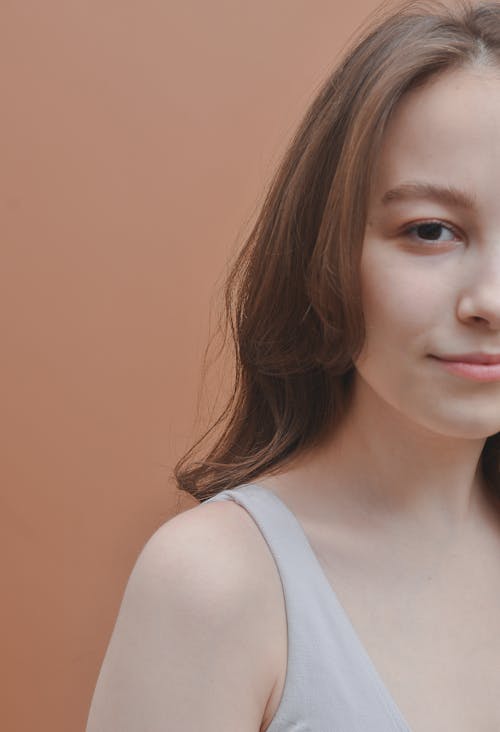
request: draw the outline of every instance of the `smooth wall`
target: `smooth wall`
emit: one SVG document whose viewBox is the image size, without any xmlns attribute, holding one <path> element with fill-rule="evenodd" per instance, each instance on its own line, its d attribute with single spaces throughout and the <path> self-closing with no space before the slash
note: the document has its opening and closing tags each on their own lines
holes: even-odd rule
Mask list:
<svg viewBox="0 0 500 732">
<path fill-rule="evenodd" d="M 248 2 L 185 0 L 181 2 L 69 2 L 60 0 L 3 2 L 0 11 L 0 79 L 2 98 L 0 193 L 2 243 L 0 296 L 1 360 L 1 513 L 2 561 L 0 727 L 11 732 L 83 732 L 91 697 L 128 576 L 143 545 L 155 530 L 177 512 L 197 504 L 177 491 L 170 477 L 172 465 L 197 436 L 197 404 L 203 353 L 220 304 L 220 289 L 229 258 L 244 241 L 275 166 L 310 100 L 359 24 L 377 5 L 371 0 L 347 4 L 338 0 L 255 0 Z"/>
</svg>

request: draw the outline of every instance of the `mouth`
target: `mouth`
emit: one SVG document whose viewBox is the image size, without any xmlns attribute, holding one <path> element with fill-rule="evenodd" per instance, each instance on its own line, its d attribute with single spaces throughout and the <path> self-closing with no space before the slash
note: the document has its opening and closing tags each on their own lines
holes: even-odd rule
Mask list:
<svg viewBox="0 0 500 732">
<path fill-rule="evenodd" d="M 429 356 L 448 372 L 467 379 L 482 382 L 489 382 L 500 381 L 500 356 L 489 355 L 489 361 L 471 360 L 473 359 L 485 358 L 485 354 L 466 354 L 442 357 L 431 355 Z"/>
<path fill-rule="evenodd" d="M 500 353 L 496 354 L 483 352 L 475 352 L 473 353 L 466 353 L 446 355 L 436 356 L 432 356 L 441 360 L 465 363 L 492 364 L 496 364 L 500 363 Z"/>
</svg>

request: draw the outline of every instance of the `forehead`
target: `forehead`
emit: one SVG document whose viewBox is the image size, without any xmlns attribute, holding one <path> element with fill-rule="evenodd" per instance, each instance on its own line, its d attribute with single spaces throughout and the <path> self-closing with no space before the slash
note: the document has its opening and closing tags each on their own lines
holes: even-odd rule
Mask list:
<svg viewBox="0 0 500 732">
<path fill-rule="evenodd" d="M 425 86 L 408 92 L 397 104 L 389 120 L 375 163 L 373 178 L 373 189 L 378 201 L 386 190 L 408 180 L 422 180 L 469 190 L 474 197 L 484 201 L 493 196 L 498 200 L 497 193 L 500 189 L 500 70 L 481 69 L 447 72 L 431 79 Z"/>
</svg>

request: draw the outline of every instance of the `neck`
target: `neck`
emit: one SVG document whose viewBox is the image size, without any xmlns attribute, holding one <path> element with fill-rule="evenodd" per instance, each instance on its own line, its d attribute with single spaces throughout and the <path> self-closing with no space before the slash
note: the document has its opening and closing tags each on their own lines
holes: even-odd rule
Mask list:
<svg viewBox="0 0 500 732">
<path fill-rule="evenodd" d="M 455 531 L 486 511 L 485 491 L 480 472 L 480 457 L 486 438 L 467 438 L 438 433 L 409 420 L 406 416 L 383 401 L 366 383 L 359 381 L 356 385 L 349 412 L 341 426 L 321 444 L 310 464 L 313 471 L 320 471 L 322 478 L 314 482 L 327 491 L 333 482 L 330 476 L 335 476 L 335 510 L 368 513 L 374 520 L 417 525 L 419 530 L 426 530 L 442 535 L 443 530 Z"/>
</svg>

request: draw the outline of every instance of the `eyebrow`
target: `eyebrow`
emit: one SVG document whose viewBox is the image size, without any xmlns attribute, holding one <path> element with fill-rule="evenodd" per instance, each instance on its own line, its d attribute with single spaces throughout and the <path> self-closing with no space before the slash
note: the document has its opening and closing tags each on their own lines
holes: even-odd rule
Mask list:
<svg viewBox="0 0 500 732">
<path fill-rule="evenodd" d="M 467 192 L 452 185 L 448 185 L 444 186 L 426 182 L 405 182 L 387 191 L 383 196 L 381 200 L 382 205 L 386 205 L 394 201 L 399 201 L 413 199 L 432 199 L 445 204 L 469 210 L 475 209 L 477 204 L 475 197 Z"/>
</svg>

